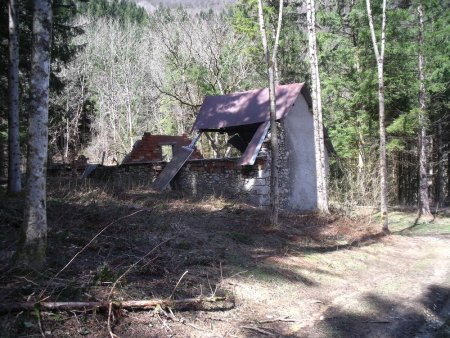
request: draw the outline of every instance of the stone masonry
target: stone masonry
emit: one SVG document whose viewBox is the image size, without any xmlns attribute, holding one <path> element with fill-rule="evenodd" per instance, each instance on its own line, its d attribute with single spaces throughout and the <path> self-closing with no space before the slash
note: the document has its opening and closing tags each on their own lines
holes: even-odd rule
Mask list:
<svg viewBox="0 0 450 338">
<path fill-rule="evenodd" d="M 235 164 L 239 158 L 209 159 L 189 160 L 170 184 L 170 189 L 198 197 L 216 196 L 243 201 L 258 206 L 268 205 L 269 199 L 270 174 L 269 175 L 266 156 L 257 157 L 255 165 L 242 167 Z M 90 178 L 94 180 L 105 182 L 113 186 L 121 186 L 128 189 L 136 187 L 149 188 L 166 164 L 166 162 L 157 162 L 124 164 L 116 166 L 99 166 Z"/>
<path fill-rule="evenodd" d="M 262 156 L 257 158 L 254 165 L 250 166 L 240 166 L 236 165 L 238 158 L 213 159 L 197 160 L 190 161 L 182 168 L 173 181 L 173 188 L 199 197 L 215 195 L 242 201 L 259 206 L 267 205 L 269 201 L 269 194 L 270 178 L 267 158 Z"/>
<path fill-rule="evenodd" d="M 196 159 L 187 161 L 171 183 L 170 188 L 196 197 L 219 196 L 229 199 L 233 199 L 249 203 L 256 206 L 268 206 L 270 201 L 270 152 L 268 143 L 264 143 L 260 153 L 253 166 L 242 166 L 236 165 L 238 158 L 207 159 Z M 93 179 L 100 180 L 116 186 L 120 185 L 128 188 L 139 187 L 149 188 L 167 163 L 162 161 L 153 161 L 144 163 L 131 163 L 114 166 L 99 167 L 92 175 Z M 280 157 L 279 155 L 280 208 L 288 207 L 287 202 L 290 189 L 289 178 L 291 174 L 288 164 L 290 152 L 285 137 L 283 123 L 278 124 Z"/>
</svg>

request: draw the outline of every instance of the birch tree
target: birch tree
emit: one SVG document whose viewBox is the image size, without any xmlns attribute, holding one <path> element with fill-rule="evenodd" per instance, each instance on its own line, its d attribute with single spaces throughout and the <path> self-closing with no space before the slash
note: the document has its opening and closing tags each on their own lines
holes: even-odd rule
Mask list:
<svg viewBox="0 0 450 338">
<path fill-rule="evenodd" d="M 317 182 L 318 204 L 318 208 L 321 212 L 328 213 L 328 197 L 326 171 L 326 162 L 324 138 L 322 112 L 321 88 L 318 63 L 316 37 L 315 20 L 315 0 L 306 0 L 307 10 L 307 21 L 309 48 L 309 54 L 311 74 L 313 110 L 314 122 L 314 138 L 315 148 L 316 168 Z"/>
<path fill-rule="evenodd" d="M 31 96 L 28 133 L 28 147 L 29 151 L 27 165 L 27 189 L 24 222 L 20 246 L 16 255 L 16 265 L 23 267 L 30 267 L 38 269 L 44 264 L 47 238 L 46 191 L 46 167 L 48 147 L 48 110 L 49 90 L 52 13 L 51 0 L 34 0 L 33 9 L 33 36 L 31 66 L 31 75 L 30 92 Z"/>
<path fill-rule="evenodd" d="M 79 58 L 79 63 L 73 63 L 70 73 L 79 70 L 79 76 L 90 90 L 90 94 L 96 103 L 96 114 L 92 118 L 91 127 L 93 134 L 93 142 L 85 151 L 92 160 L 99 160 L 105 151 L 109 162 L 112 158 L 119 160 L 131 150 L 137 135 L 141 135 L 145 130 L 154 131 L 155 120 L 147 113 L 154 110 L 155 92 L 150 84 L 151 72 L 153 60 L 152 55 L 154 47 L 151 41 L 151 35 L 147 28 L 132 22 L 121 25 L 119 21 L 105 18 L 84 17 L 85 33 L 81 40 L 86 46 Z"/>
<path fill-rule="evenodd" d="M 20 162 L 21 158 L 20 147 L 19 120 L 19 23 L 18 0 L 9 0 L 9 63 L 8 86 L 9 109 L 8 130 L 8 193 L 17 193 L 21 191 L 21 177 Z"/>
<path fill-rule="evenodd" d="M 152 34 L 159 49 L 153 55 L 155 64 L 158 68 L 154 70 L 153 75 L 154 83 L 160 93 L 183 106 L 184 115 L 191 111 L 194 119 L 205 95 L 224 94 L 231 93 L 247 87 L 253 81 L 256 68 L 245 49 L 252 44 L 251 40 L 235 32 L 228 21 L 218 15 L 213 14 L 206 19 L 201 16 L 193 16 L 189 14 L 181 8 L 171 10 L 159 9 L 152 22 Z M 192 123 L 192 120 L 187 120 L 186 124 Z"/>
<path fill-rule="evenodd" d="M 387 171 L 386 148 L 385 108 L 384 81 L 384 65 L 385 43 L 386 17 L 386 0 L 383 0 L 382 9 L 381 40 L 379 44 L 378 44 L 374 26 L 370 0 L 366 0 L 368 20 L 375 55 L 377 63 L 378 81 L 379 111 L 379 134 L 380 142 L 379 146 L 380 158 L 380 195 L 381 199 L 380 203 L 382 226 L 383 231 L 387 232 L 389 231 L 388 222 L 388 213 L 387 206 L 388 202 L 387 193 Z"/>
<path fill-rule="evenodd" d="M 262 0 L 258 0 L 258 13 L 261 37 L 266 61 L 269 85 L 270 114 L 271 134 L 271 175 L 270 194 L 271 216 L 271 225 L 277 225 L 278 221 L 279 197 L 279 186 L 278 182 L 279 176 L 277 167 L 279 154 L 278 143 L 278 137 L 276 119 L 276 110 L 275 81 L 274 74 L 282 22 L 283 6 L 283 0 L 279 0 L 279 14 L 276 34 L 272 52 L 272 56 L 270 56 L 267 40 L 266 29 L 264 19 Z"/>
<path fill-rule="evenodd" d="M 423 7 L 420 1 L 417 8 L 419 25 L 418 36 L 419 47 L 418 54 L 419 96 L 419 124 L 420 128 L 419 143 L 420 147 L 419 160 L 419 175 L 420 179 L 419 186 L 419 196 L 420 200 L 419 207 L 419 214 L 427 218 L 432 217 L 429 206 L 428 185 L 427 169 L 428 165 L 427 150 L 427 129 L 426 106 L 426 99 L 424 65 L 424 53 L 423 49 L 424 43 L 424 28 Z"/>
</svg>

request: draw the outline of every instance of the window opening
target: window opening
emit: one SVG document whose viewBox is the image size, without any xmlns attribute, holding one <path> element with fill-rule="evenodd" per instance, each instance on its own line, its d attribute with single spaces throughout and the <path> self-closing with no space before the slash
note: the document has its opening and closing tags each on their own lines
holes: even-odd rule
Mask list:
<svg viewBox="0 0 450 338">
<path fill-rule="evenodd" d="M 173 145 L 163 145 L 161 146 L 162 152 L 162 160 L 165 161 L 169 162 L 172 160 L 173 156 Z"/>
</svg>

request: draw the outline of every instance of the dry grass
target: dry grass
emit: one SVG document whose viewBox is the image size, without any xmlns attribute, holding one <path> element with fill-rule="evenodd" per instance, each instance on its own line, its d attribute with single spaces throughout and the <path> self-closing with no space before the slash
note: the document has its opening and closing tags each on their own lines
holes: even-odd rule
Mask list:
<svg viewBox="0 0 450 338">
<path fill-rule="evenodd" d="M 333 287 L 345 288 L 346 275 L 355 277 L 369 267 L 370 262 L 382 265 L 376 255 L 383 253 L 392 239 L 384 239 L 372 217 L 345 218 L 338 216 L 301 215 L 293 213 L 282 213 L 279 228 L 270 227 L 266 211 L 222 198 L 195 199 L 172 192 L 165 194 L 156 194 L 143 189 L 126 190 L 88 182 L 56 181 L 49 185 L 48 210 L 49 228 L 47 269 L 34 274 L 20 275 L 10 271 L 3 274 L 0 280 L 0 301 L 36 300 L 45 296 L 50 300 L 105 300 L 112 293 L 113 299 L 139 299 L 169 297 L 183 272 L 188 271 L 174 293 L 175 298 L 194 297 L 201 295 L 227 295 L 238 299 L 237 309 L 217 315 L 203 314 L 201 318 L 215 325 L 214 329 L 194 321 L 196 314 L 176 315 L 178 321 L 161 313 L 142 314 L 132 313 L 121 313 L 114 323 L 114 331 L 124 336 L 164 336 L 176 333 L 193 337 L 201 335 L 200 327 L 209 332 L 228 332 L 230 336 L 253 336 L 247 331 L 235 323 L 249 320 L 250 308 L 259 313 L 265 309 L 264 301 L 273 297 L 280 300 L 274 306 L 275 312 L 289 305 L 289 312 L 293 317 L 300 300 L 292 299 L 291 293 L 306 300 L 334 293 Z M 46 330 L 53 336 L 103 336 L 106 328 L 105 314 L 71 313 L 44 313 L 41 319 Z M 3 198 L 0 207 L 1 247 L 0 262 L 4 267 L 15 249 L 16 233 L 21 221 L 23 204 L 20 198 Z M 34 314 L 24 314 L 17 316 L 4 316 L 0 323 L 7 326 L 10 336 L 40 333 Z M 110 223 L 114 223 L 76 258 L 71 265 L 54 279 L 51 278 L 100 231 Z M 303 304 L 305 316 L 307 311 L 317 312 L 317 303 Z M 382 287 L 393 294 L 398 290 L 391 284 Z M 295 334 L 303 332 L 308 325 L 296 323 L 298 329 Z M 112 284 L 129 269 L 112 290 Z M 324 314 L 329 307 L 319 310 Z M 128 324 L 139 328 L 132 329 Z"/>
</svg>

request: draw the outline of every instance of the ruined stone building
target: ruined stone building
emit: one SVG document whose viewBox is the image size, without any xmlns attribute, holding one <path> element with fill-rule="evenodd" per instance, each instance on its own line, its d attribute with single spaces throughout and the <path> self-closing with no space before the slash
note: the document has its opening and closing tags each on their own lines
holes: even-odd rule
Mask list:
<svg viewBox="0 0 450 338">
<path fill-rule="evenodd" d="M 204 100 L 192 129 L 193 133 L 212 132 L 225 133 L 229 135 L 229 143 L 243 154 L 237 158 L 203 159 L 195 149 L 195 139 L 192 143 L 187 137 L 158 136 L 146 134 L 129 155 L 121 166 L 115 169 L 114 176 L 129 177 L 145 182 L 153 182 L 151 186 L 157 190 L 174 189 L 197 196 L 216 195 L 247 202 L 259 206 L 269 205 L 270 179 L 270 158 L 268 140 L 270 129 L 269 94 L 266 88 L 223 95 L 207 96 Z M 313 211 L 317 209 L 317 186 L 314 145 L 314 131 L 310 95 L 303 83 L 276 86 L 277 117 L 279 132 L 280 160 L 278 165 L 280 176 L 280 203 L 282 208 L 306 211 Z M 169 162 L 163 161 L 163 145 L 173 145 L 173 159 Z"/>
</svg>

